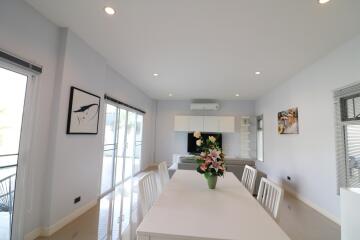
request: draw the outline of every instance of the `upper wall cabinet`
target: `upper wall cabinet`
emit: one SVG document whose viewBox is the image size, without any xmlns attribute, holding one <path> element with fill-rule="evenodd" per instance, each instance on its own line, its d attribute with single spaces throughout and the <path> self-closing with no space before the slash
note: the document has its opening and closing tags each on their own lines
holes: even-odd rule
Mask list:
<svg viewBox="0 0 360 240">
<path fill-rule="evenodd" d="M 204 118 L 204 126 L 203 131 L 206 132 L 219 132 L 220 121 L 220 117 L 216 116 L 207 116 L 205 117 Z"/>
<path fill-rule="evenodd" d="M 189 126 L 188 131 L 205 131 L 203 130 L 204 128 L 204 120 L 203 116 L 190 116 L 189 119 Z"/>
<path fill-rule="evenodd" d="M 176 131 L 183 132 L 181 131 L 185 132 L 189 131 L 189 116 L 175 116 L 174 126 L 174 130 Z"/>
<path fill-rule="evenodd" d="M 235 117 L 231 116 L 175 116 L 174 126 L 174 130 L 177 131 L 189 132 L 193 131 L 214 132 L 235 132 Z"/>
</svg>

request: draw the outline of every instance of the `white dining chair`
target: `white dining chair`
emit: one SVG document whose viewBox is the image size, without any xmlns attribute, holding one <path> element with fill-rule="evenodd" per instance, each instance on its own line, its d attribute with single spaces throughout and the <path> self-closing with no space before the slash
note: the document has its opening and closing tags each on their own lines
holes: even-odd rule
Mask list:
<svg viewBox="0 0 360 240">
<path fill-rule="evenodd" d="M 260 204 L 276 219 L 278 215 L 279 208 L 283 195 L 283 189 L 277 185 L 265 178 L 261 178 L 257 199 Z"/>
<path fill-rule="evenodd" d="M 254 194 L 255 182 L 256 182 L 257 170 L 254 168 L 247 165 L 246 165 L 244 169 L 241 182 L 245 187 L 252 195 Z"/>
<path fill-rule="evenodd" d="M 158 195 L 158 190 L 156 181 L 156 177 L 154 172 L 149 172 L 142 177 L 139 182 L 139 198 L 143 216 L 145 216 L 152 206 L 157 199 Z"/>
<path fill-rule="evenodd" d="M 162 192 L 164 188 L 169 181 L 170 180 L 169 173 L 166 160 L 165 162 L 161 162 L 158 166 L 159 175 L 160 185 L 161 190 Z"/>
</svg>

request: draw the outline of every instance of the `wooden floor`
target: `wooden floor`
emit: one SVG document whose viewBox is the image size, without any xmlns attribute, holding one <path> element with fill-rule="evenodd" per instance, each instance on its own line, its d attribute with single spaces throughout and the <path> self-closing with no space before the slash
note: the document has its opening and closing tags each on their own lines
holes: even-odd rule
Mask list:
<svg viewBox="0 0 360 240">
<path fill-rule="evenodd" d="M 123 186 L 120 186 L 114 191 L 101 199 L 96 206 L 62 229 L 49 238 L 37 238 L 41 240 L 49 239 L 54 240 L 93 240 L 116 239 L 136 239 L 135 231 L 141 219 L 141 214 L 138 210 L 138 189 L 137 185 L 140 175 L 128 181 Z M 340 240 L 340 226 L 328 219 L 289 194 L 285 194 L 281 207 L 278 222 L 281 227 L 289 236 L 293 240 Z"/>
</svg>

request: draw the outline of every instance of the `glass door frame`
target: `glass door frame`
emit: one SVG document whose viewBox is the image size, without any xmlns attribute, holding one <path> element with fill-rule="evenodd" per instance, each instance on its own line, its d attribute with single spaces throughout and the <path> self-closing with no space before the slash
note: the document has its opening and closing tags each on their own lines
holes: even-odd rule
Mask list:
<svg viewBox="0 0 360 240">
<path fill-rule="evenodd" d="M 127 140 L 128 126 L 129 112 L 135 113 L 135 122 L 134 151 L 135 153 L 136 141 L 137 118 L 138 114 L 144 116 L 144 114 L 131 108 L 115 103 L 111 101 L 105 100 L 104 123 L 104 137 L 103 146 L 105 146 L 105 142 L 106 116 L 106 112 L 107 104 L 117 108 L 116 115 L 116 123 L 114 141 L 114 147 L 112 177 L 112 187 L 104 192 L 102 193 L 100 188 L 100 195 L 99 193 L 100 198 L 108 194 L 112 191 L 118 186 L 122 184 L 140 172 L 134 173 L 134 158 L 131 164 L 131 169 L 132 173 L 129 177 L 125 178 L 126 161 L 127 147 Z M 118 148 L 119 138 L 119 127 L 120 113 L 121 109 L 126 111 L 124 136 L 123 143 L 124 143 L 122 157 L 123 160 L 122 165 L 121 181 L 116 182 L 116 173 L 118 161 L 119 159 L 118 154 L 119 146 Z M 142 153 L 143 141 L 143 121 L 142 123 L 142 134 L 141 139 L 142 145 L 140 150 Z M 100 182 L 100 186 L 101 186 L 102 177 L 101 175 Z M 102 161 L 102 168 L 104 163 L 104 158 Z M 140 158 L 140 165 L 141 163 L 141 156 Z M 141 165 L 140 168 L 141 170 Z"/>
<path fill-rule="evenodd" d="M 104 105 L 105 107 L 103 116 L 104 116 L 103 120 L 104 118 L 103 133 L 104 133 L 103 140 L 103 155 L 102 159 L 101 170 L 99 186 L 99 198 L 101 198 L 113 191 L 116 186 L 116 169 L 117 163 L 118 141 L 118 136 L 119 122 L 118 120 L 120 115 L 119 112 L 118 106 L 112 102 L 105 100 L 105 104 Z M 105 144 L 106 136 L 106 127 L 107 121 L 106 117 L 107 113 L 107 109 L 108 105 L 110 105 L 116 108 L 116 120 L 114 134 L 114 140 L 113 144 L 106 144 L 107 145 L 113 145 L 113 147 L 112 166 L 111 187 L 105 191 L 103 193 L 102 191 L 102 187 L 104 160 Z"/>
<path fill-rule="evenodd" d="M 19 74 L 27 76 L 27 80 L 25 94 L 23 110 L 19 145 L 17 167 L 16 174 L 13 213 L 11 235 L 11 239 L 24 239 L 24 221 L 25 211 L 32 212 L 33 196 L 31 189 L 26 189 L 26 184 L 27 183 L 31 182 L 31 169 L 29 162 L 32 158 L 32 139 L 35 126 L 35 119 L 37 108 L 36 109 L 38 87 L 37 74 L 31 72 L 13 64 L 0 60 L 0 67 Z M 27 187 L 32 188 L 31 184 L 27 186 Z M 29 195 L 29 199 L 25 198 Z"/>
<path fill-rule="evenodd" d="M 128 180 L 132 177 L 136 176 L 141 170 L 142 151 L 143 149 L 143 139 L 144 119 L 144 114 L 138 111 L 131 108 L 126 107 L 124 106 L 119 107 L 127 111 L 126 124 L 128 123 L 128 118 L 129 112 L 135 113 L 135 123 L 134 142 L 132 143 L 134 147 L 132 155 L 133 155 L 133 159 L 131 169 L 132 169 L 132 173 L 130 177 L 126 178 L 123 178 L 123 182 L 127 181 Z M 141 146 L 140 153 L 141 151 L 140 160 L 140 167 L 139 171 L 135 173 L 134 170 L 135 165 L 135 161 L 136 141 L 137 120 L 137 119 L 138 115 L 140 115 L 143 117 L 142 126 L 141 142 Z M 128 129 L 126 127 L 125 136 L 125 143 L 127 139 L 127 131 Z M 126 151 L 126 146 L 125 146 L 123 155 L 126 157 L 127 152 Z M 125 169 L 125 167 L 122 168 Z M 124 175 L 124 170 L 123 173 Z"/>
</svg>

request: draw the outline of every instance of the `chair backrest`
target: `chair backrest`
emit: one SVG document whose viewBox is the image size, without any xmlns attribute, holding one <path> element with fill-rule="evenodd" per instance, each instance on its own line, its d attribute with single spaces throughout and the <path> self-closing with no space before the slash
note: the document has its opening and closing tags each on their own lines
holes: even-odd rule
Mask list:
<svg viewBox="0 0 360 240">
<path fill-rule="evenodd" d="M 144 217 L 157 199 L 158 195 L 158 191 L 156 181 L 156 177 L 154 172 L 149 172 L 140 179 L 139 184 L 139 197 L 143 215 Z"/>
<path fill-rule="evenodd" d="M 165 186 L 169 181 L 170 180 L 169 173 L 167 165 L 168 164 L 164 161 L 165 162 L 161 162 L 158 167 L 159 172 L 159 176 L 160 182 L 161 191 L 163 190 Z"/>
<path fill-rule="evenodd" d="M 283 196 L 283 189 L 277 185 L 265 178 L 261 178 L 259 189 L 257 197 L 258 202 L 275 218 L 277 218 L 280 204 L 281 201 Z"/>
<path fill-rule="evenodd" d="M 256 169 L 251 167 L 247 165 L 246 165 L 243 172 L 242 179 L 242 183 L 248 190 L 252 195 L 254 192 L 255 185 L 257 173 L 257 171 Z"/>
</svg>

